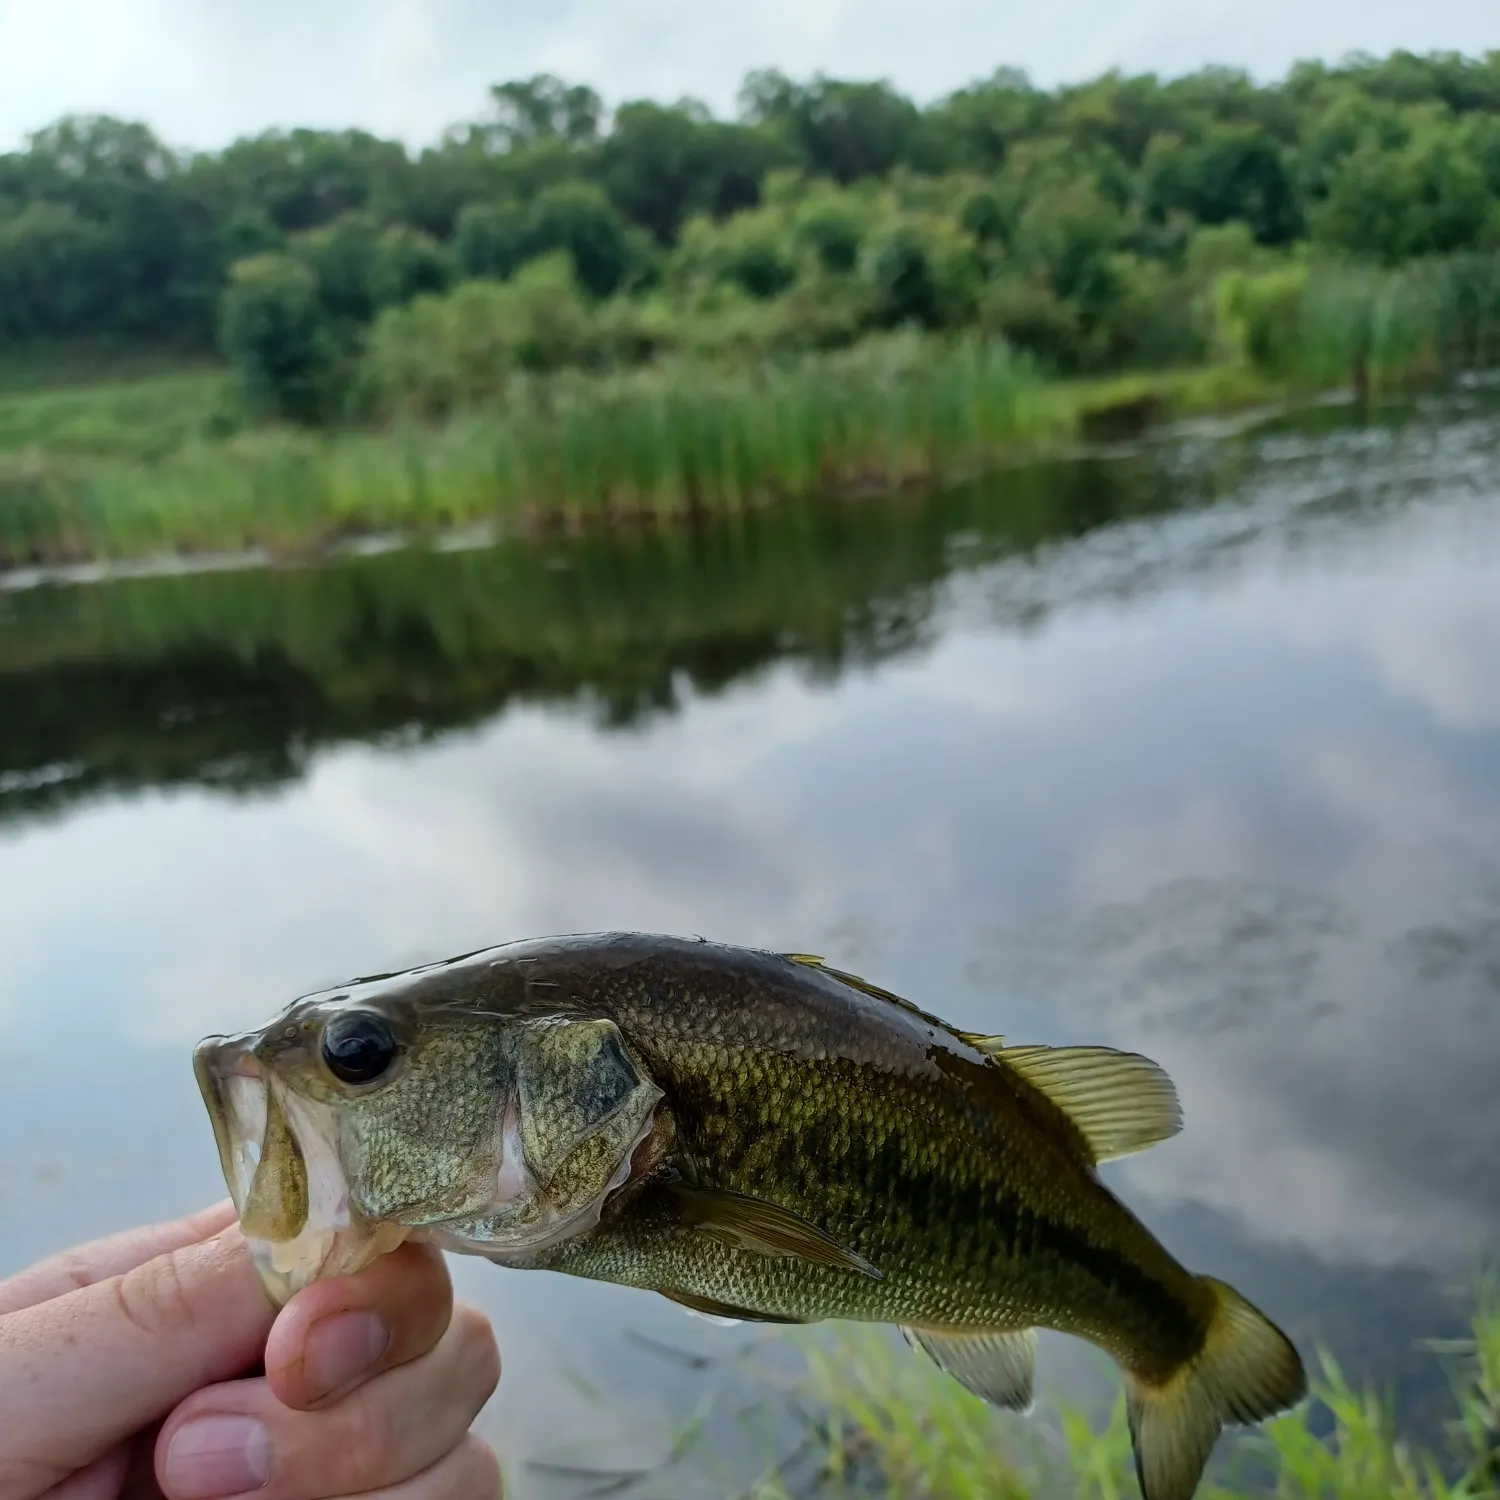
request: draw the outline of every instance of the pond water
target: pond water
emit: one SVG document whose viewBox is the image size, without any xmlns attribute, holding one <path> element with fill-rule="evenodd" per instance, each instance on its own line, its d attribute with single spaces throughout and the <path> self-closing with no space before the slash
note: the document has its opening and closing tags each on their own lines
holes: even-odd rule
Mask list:
<svg viewBox="0 0 1500 1500">
<path fill-rule="evenodd" d="M 200 1035 L 257 1024 L 297 993 L 522 936 L 623 926 L 820 953 L 968 1027 L 1035 1042 L 1096 1042 L 1146 1051 L 1174 1076 L 1187 1121 L 1177 1139 L 1108 1169 L 1111 1182 L 1188 1265 L 1235 1282 L 1309 1349 L 1325 1343 L 1355 1376 L 1395 1387 L 1414 1430 L 1438 1420 L 1443 1382 L 1418 1340 L 1462 1330 L 1475 1266 L 1500 1240 L 1500 405 L 1477 391 L 1356 418 L 1336 410 L 1021 469 L 931 500 L 783 509 L 689 533 L 511 549 L 391 552 L 316 567 L 0 588 L 0 1277 L 52 1248 L 222 1197 L 213 1143 L 188 1063 Z M 460 1288 L 495 1316 L 508 1374 L 483 1421 L 504 1449 L 517 1495 L 574 1493 L 581 1481 L 535 1465 L 655 1463 L 750 1331 L 717 1329 L 648 1294 L 455 1261 Z M 1059 1339 L 1043 1346 L 1043 1389 L 1087 1390 L 1095 1365 Z"/>
</svg>

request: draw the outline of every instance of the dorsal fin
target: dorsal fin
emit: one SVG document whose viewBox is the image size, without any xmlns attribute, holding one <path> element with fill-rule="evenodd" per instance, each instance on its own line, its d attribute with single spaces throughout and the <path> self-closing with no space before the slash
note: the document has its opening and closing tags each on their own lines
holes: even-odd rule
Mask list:
<svg viewBox="0 0 1500 1500">
<path fill-rule="evenodd" d="M 952 1034 L 951 1029 L 946 1022 L 922 1009 L 911 1001 L 858 976 L 832 967 L 819 956 L 804 954 L 783 954 L 779 956 L 792 962 L 817 970 L 831 978 L 876 999 L 892 1003 L 935 1027 Z"/>
<path fill-rule="evenodd" d="M 1032 1408 L 1036 1346 L 1035 1331 L 958 1328 L 937 1329 L 903 1325 L 901 1331 L 910 1345 L 927 1353 L 935 1363 L 977 1396 L 995 1406 L 1025 1413 Z"/>
<path fill-rule="evenodd" d="M 1142 1056 L 1101 1047 L 994 1046 L 979 1049 L 1017 1071 L 1058 1106 L 1081 1133 L 1095 1163 L 1128 1155 L 1174 1136 L 1182 1127 L 1182 1115 L 1176 1092 L 1168 1076 L 1157 1064 Z"/>
<path fill-rule="evenodd" d="M 828 966 L 821 957 L 807 954 L 781 954 L 782 958 L 814 969 L 869 996 L 894 1004 L 992 1059 L 1014 1068 L 1064 1112 L 1083 1137 L 1092 1160 L 1097 1163 L 1137 1152 L 1177 1134 L 1183 1119 L 1174 1086 L 1161 1067 L 1143 1056 L 1103 1047 L 1005 1046 L 1003 1036 L 958 1031 L 906 999 L 857 976 Z"/>
</svg>

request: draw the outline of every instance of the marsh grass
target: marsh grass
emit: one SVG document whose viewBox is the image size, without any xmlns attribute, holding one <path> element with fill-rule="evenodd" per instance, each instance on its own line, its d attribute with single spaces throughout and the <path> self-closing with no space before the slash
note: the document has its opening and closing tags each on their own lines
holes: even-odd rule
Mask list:
<svg viewBox="0 0 1500 1500">
<path fill-rule="evenodd" d="M 1229 274 L 1220 282 L 1217 314 L 1223 343 L 1241 360 L 1304 391 L 1351 386 L 1359 395 L 1403 389 L 1461 371 L 1492 367 L 1500 358 L 1500 255 L 1466 254 L 1412 262 L 1397 269 L 1338 263 L 1292 265 L 1253 275 Z"/>
<path fill-rule="evenodd" d="M 63 458 L 39 447 L 0 449 L 0 564 L 137 555 L 161 549 L 309 551 L 343 536 L 387 530 L 432 533 L 493 518 L 524 528 L 574 530 L 602 521 L 663 520 L 701 512 L 734 513 L 795 496 L 844 494 L 960 479 L 1027 445 L 1068 431 L 1069 410 L 1049 396 L 1031 363 L 1001 344 L 974 339 L 946 342 L 897 335 L 851 350 L 741 371 L 681 362 L 603 377 L 571 373 L 516 379 L 502 408 L 458 413 L 439 428 L 400 423 L 379 431 L 247 429 L 213 441 L 199 430 L 165 452 L 128 454 L 68 444 Z"/>
<path fill-rule="evenodd" d="M 1299 263 L 1221 275 L 1214 304 L 1220 362 L 1204 367 L 1048 382 L 1026 355 L 977 334 L 942 338 L 897 331 L 847 348 L 726 364 L 684 354 L 619 371 L 514 372 L 481 405 L 455 408 L 440 420 L 392 415 L 383 425 L 315 430 L 250 424 L 224 371 L 185 369 L 83 389 L 0 393 L 0 566 L 259 548 L 277 556 L 314 554 L 343 539 L 388 531 L 421 537 L 482 523 L 519 532 L 573 532 L 747 511 L 790 498 L 859 496 L 950 483 L 1074 440 L 1130 438 L 1157 421 L 1281 402 L 1340 387 L 1365 395 L 1393 392 L 1500 361 L 1500 257 L 1468 254 L 1388 269 Z"/>
<path fill-rule="evenodd" d="M 799 1392 L 816 1416 L 817 1472 L 810 1487 L 773 1470 L 747 1494 L 757 1500 L 805 1500 L 812 1495 L 898 1500 L 1137 1500 L 1123 1396 L 1101 1426 L 1066 1405 L 1053 1420 L 998 1414 L 879 1329 L 841 1326 L 833 1341 L 796 1334 L 808 1361 Z M 1500 1280 L 1491 1275 L 1482 1283 L 1470 1340 L 1432 1349 L 1448 1371 L 1454 1395 L 1449 1439 L 1444 1452 L 1425 1451 L 1403 1439 L 1391 1403 L 1354 1385 L 1326 1352 L 1314 1362 L 1311 1402 L 1261 1428 L 1227 1438 L 1199 1493 L 1201 1500 L 1242 1500 L 1249 1495 L 1285 1500 L 1479 1500 L 1500 1495 Z"/>
</svg>

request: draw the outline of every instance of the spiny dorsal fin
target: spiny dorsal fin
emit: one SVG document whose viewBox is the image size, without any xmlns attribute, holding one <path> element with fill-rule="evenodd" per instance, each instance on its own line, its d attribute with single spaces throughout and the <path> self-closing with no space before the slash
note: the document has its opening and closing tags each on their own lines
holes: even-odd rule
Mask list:
<svg viewBox="0 0 1500 1500">
<path fill-rule="evenodd" d="M 815 969 L 867 995 L 894 1004 L 960 1040 L 983 1055 L 1012 1066 L 1063 1110 L 1083 1137 L 1095 1164 L 1136 1152 L 1175 1135 L 1183 1126 L 1180 1108 L 1172 1082 L 1158 1065 L 1143 1056 L 1102 1047 L 1005 1046 L 1003 1036 L 951 1030 L 946 1023 L 909 1001 L 866 980 L 827 965 L 820 956 L 804 954 L 782 954 L 784 959 Z"/>
<path fill-rule="evenodd" d="M 870 1262 L 794 1212 L 765 1200 L 720 1188 L 696 1186 L 683 1180 L 670 1186 L 682 1222 L 704 1234 L 742 1250 L 771 1257 L 790 1257 L 857 1272 L 880 1281 L 884 1275 Z"/>
<path fill-rule="evenodd" d="M 722 1323 L 758 1322 L 773 1324 L 800 1324 L 808 1321 L 801 1318 L 777 1315 L 748 1310 L 730 1304 L 676 1289 L 659 1289 L 662 1296 L 700 1315 Z"/>
<path fill-rule="evenodd" d="M 1036 1345 L 1035 1331 L 948 1328 L 936 1329 L 902 1325 L 901 1331 L 910 1345 L 928 1354 L 939 1366 L 977 1396 L 995 1406 L 1025 1413 L 1032 1408 Z"/>
<path fill-rule="evenodd" d="M 962 1041 L 974 1049 L 988 1056 L 994 1056 L 1004 1049 L 1004 1037 L 998 1034 L 989 1035 L 956 1030 L 955 1035 Z"/>
<path fill-rule="evenodd" d="M 945 1031 L 952 1031 L 945 1022 L 922 1009 L 910 1000 L 884 989 L 865 979 L 829 965 L 819 956 L 804 954 L 782 954 L 778 956 L 790 961 L 819 971 L 831 978 L 873 998 L 892 1003 L 935 1027 Z"/>
<path fill-rule="evenodd" d="M 1019 1072 L 1064 1112 L 1082 1135 L 1095 1163 L 1128 1155 L 1174 1136 L 1182 1127 L 1181 1109 L 1172 1082 L 1159 1066 L 1143 1056 L 1102 1047 L 1065 1047 L 1019 1046 L 980 1049 Z"/>
</svg>

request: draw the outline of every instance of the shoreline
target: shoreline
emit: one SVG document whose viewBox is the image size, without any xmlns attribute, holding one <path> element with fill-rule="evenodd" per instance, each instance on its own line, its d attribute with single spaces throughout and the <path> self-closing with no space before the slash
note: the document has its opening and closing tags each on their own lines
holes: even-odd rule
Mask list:
<svg viewBox="0 0 1500 1500">
<path fill-rule="evenodd" d="M 1223 364 L 1062 382 L 1039 382 L 1018 392 L 1010 433 L 974 443 L 980 451 L 957 463 L 933 463 L 927 453 L 877 473 L 874 465 L 845 461 L 842 472 L 820 472 L 800 486 L 769 480 L 726 502 L 688 493 L 672 504 L 607 496 L 594 503 L 506 503 L 502 496 L 466 506 L 460 516 L 436 514 L 412 501 L 445 481 L 439 452 L 452 427 L 394 435 L 345 430 L 302 437 L 316 457 L 334 463 L 363 444 L 386 443 L 393 461 L 420 448 L 439 460 L 432 473 L 421 473 L 406 503 L 387 525 L 315 501 L 293 519 L 284 513 L 244 520 L 229 544 L 205 542 L 198 516 L 186 510 L 142 533 L 128 524 L 139 517 L 102 515 L 103 504 L 24 495 L 25 476 L 11 487 L 20 494 L 21 525 L 5 515 L 6 484 L 0 468 L 0 593 L 53 584 L 89 584 L 121 578 L 313 565 L 336 558 L 419 546 L 448 551 L 590 534 L 669 530 L 790 502 L 823 499 L 833 504 L 856 504 L 970 482 L 1028 464 L 1126 453 L 1137 445 L 1191 435 L 1228 436 L 1299 409 L 1355 400 L 1351 391 L 1295 392 L 1241 366 Z M 109 479 L 127 474 L 132 492 L 117 510 L 147 511 L 153 479 L 167 461 L 114 464 Z M 217 470 L 231 472 L 245 461 L 228 441 L 201 451 Z M 471 418 L 477 431 L 506 418 L 477 413 Z M 76 464 L 86 484 L 90 461 L 62 459 Z"/>
</svg>

